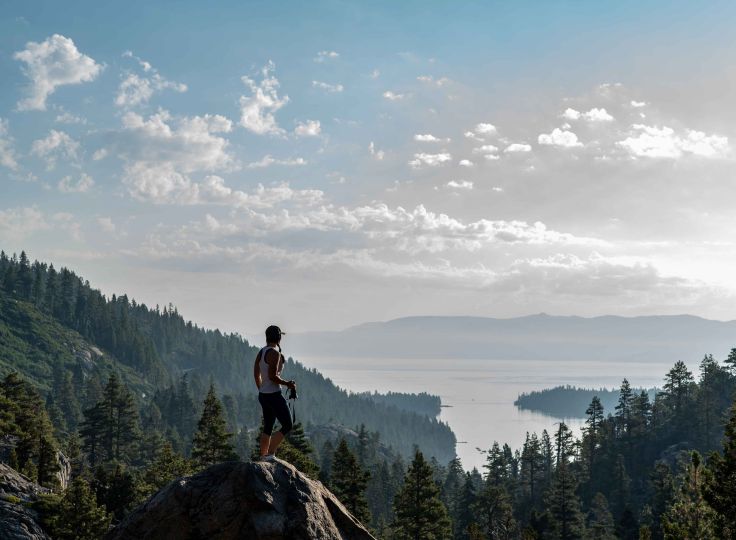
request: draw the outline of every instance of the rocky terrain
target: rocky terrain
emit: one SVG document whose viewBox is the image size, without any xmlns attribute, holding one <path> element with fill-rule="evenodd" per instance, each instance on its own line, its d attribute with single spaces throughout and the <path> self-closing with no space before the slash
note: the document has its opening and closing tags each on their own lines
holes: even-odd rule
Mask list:
<svg viewBox="0 0 736 540">
<path fill-rule="evenodd" d="M 44 493 L 48 491 L 30 480 L 5 464 L 0 463 L 0 537 L 4 540 L 51 540 L 39 525 L 37 513 L 28 508 L 28 504 L 36 500 L 39 493 Z"/>
<path fill-rule="evenodd" d="M 204 539 L 233 540 L 237 539 L 300 540 L 369 540 L 374 538 L 321 483 L 310 479 L 285 461 L 269 462 L 229 462 L 213 466 L 198 474 L 176 480 L 149 499 L 107 535 L 106 540 L 131 540 Z"/>
</svg>

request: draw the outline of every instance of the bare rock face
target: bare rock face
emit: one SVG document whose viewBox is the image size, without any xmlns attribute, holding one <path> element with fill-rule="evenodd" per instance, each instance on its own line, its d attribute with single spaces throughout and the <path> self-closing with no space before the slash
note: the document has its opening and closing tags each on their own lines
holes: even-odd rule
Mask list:
<svg viewBox="0 0 736 540">
<path fill-rule="evenodd" d="M 168 539 L 269 540 L 376 540 L 320 482 L 312 480 L 284 461 L 274 462 L 229 462 L 213 466 L 198 474 L 176 480 L 150 498 L 107 535 L 106 540 L 164 540 Z"/>
<path fill-rule="evenodd" d="M 41 487 L 5 464 L 0 463 L 0 537 L 4 540 L 50 540 L 49 536 L 39 526 L 37 513 L 26 506 L 36 499 L 38 494 L 49 492 L 46 488 Z"/>
</svg>

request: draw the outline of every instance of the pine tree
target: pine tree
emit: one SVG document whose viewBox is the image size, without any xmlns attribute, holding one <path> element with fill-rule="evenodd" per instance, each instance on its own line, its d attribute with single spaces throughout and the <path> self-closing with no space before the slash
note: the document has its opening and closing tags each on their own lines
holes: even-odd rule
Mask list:
<svg viewBox="0 0 736 540">
<path fill-rule="evenodd" d="M 584 523 L 580 501 L 576 494 L 577 482 L 566 461 L 562 460 L 556 471 L 554 480 L 547 497 L 546 505 L 549 510 L 554 532 L 554 538 L 561 540 L 569 540 L 583 538 L 584 532 Z"/>
<path fill-rule="evenodd" d="M 222 406 L 215 393 L 214 385 L 211 384 L 203 405 L 203 411 L 192 443 L 192 457 L 196 464 L 201 468 L 225 461 L 237 460 L 238 458 L 231 441 L 232 433 L 227 432 Z"/>
<path fill-rule="evenodd" d="M 470 540 L 470 528 L 474 525 L 479 528 L 475 513 L 477 494 L 474 482 L 470 473 L 466 473 L 464 479 L 463 485 L 456 504 L 453 517 L 453 528 L 455 532 L 454 537 L 458 540 Z"/>
<path fill-rule="evenodd" d="M 185 458 L 174 451 L 172 445 L 167 442 L 161 449 L 156 457 L 155 461 L 148 466 L 144 474 L 144 480 L 147 485 L 146 491 L 151 493 L 162 488 L 175 479 L 191 474 L 192 470 L 191 463 Z"/>
<path fill-rule="evenodd" d="M 353 515 L 363 523 L 368 523 L 370 516 L 365 495 L 367 484 L 370 474 L 361 467 L 356 457 L 349 448 L 345 439 L 341 439 L 334 454 L 330 486 L 333 492 Z"/>
<path fill-rule="evenodd" d="M 52 506 L 47 512 L 42 512 L 46 526 L 55 540 L 100 540 L 108 530 L 112 517 L 103 506 L 98 506 L 94 495 L 88 483 L 81 477 L 76 477 L 57 504 Z"/>
<path fill-rule="evenodd" d="M 615 540 L 614 527 L 614 520 L 608 506 L 608 501 L 602 493 L 596 493 L 592 500 L 591 506 L 588 515 L 587 538 L 591 540 Z"/>
<path fill-rule="evenodd" d="M 404 484 L 396 496 L 394 502 L 395 517 L 392 526 L 394 534 L 394 540 L 445 540 L 451 536 L 451 524 L 446 510 L 439 497 L 439 489 L 433 480 L 433 471 L 420 451 L 416 449 L 414 458 L 405 477 Z"/>
<path fill-rule="evenodd" d="M 584 434 L 583 455 L 587 468 L 588 482 L 594 487 L 598 486 L 599 476 L 599 450 L 601 442 L 601 432 L 604 419 L 603 413 L 604 409 L 598 396 L 594 396 L 589 406 L 585 411 L 587 416 Z"/>
<path fill-rule="evenodd" d="M 513 510 L 509 496 L 504 486 L 494 484 L 490 476 L 488 477 L 476 499 L 474 507 L 475 518 L 480 528 L 485 534 L 485 538 L 504 539 L 510 539 L 514 537 L 517 526 L 513 516 Z"/>
<path fill-rule="evenodd" d="M 736 492 L 736 403 L 731 408 L 730 418 L 725 428 L 722 453 L 713 453 L 708 460 L 707 471 L 703 487 L 703 496 L 710 506 L 718 513 L 717 526 L 721 538 L 736 539 Z"/>
<path fill-rule="evenodd" d="M 716 522 L 718 517 L 715 511 L 707 504 L 702 495 L 703 483 L 703 468 L 700 455 L 694 451 L 691 455 L 691 461 L 686 470 L 681 487 L 677 493 L 673 504 L 664 516 L 663 524 L 664 524 L 665 539 L 684 539 L 715 540 L 720 538 L 716 533 Z M 733 513 L 733 508 L 730 508 L 730 513 Z"/>
</svg>

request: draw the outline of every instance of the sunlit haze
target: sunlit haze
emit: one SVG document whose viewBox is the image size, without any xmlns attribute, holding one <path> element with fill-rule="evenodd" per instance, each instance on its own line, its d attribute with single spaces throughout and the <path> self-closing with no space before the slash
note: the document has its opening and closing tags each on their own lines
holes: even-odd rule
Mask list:
<svg viewBox="0 0 736 540">
<path fill-rule="evenodd" d="M 197 324 L 255 336 L 270 321 L 292 331 L 339 329 L 366 321 L 414 315 L 472 315 L 506 317 L 542 312 L 588 316 L 688 313 L 723 320 L 734 319 L 735 215 L 736 74 L 734 70 L 736 6 L 733 2 L 241 2 L 74 2 L 4 2 L 0 23 L 0 247 L 10 253 L 25 249 L 31 258 L 69 266 L 107 294 L 124 293 L 150 305 L 172 303 Z"/>
</svg>

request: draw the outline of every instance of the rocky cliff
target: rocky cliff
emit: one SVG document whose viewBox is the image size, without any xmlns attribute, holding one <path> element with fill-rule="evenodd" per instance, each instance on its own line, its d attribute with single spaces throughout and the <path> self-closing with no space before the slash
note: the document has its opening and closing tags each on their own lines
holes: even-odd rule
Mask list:
<svg viewBox="0 0 736 540">
<path fill-rule="evenodd" d="M 34 501 L 39 493 L 49 492 L 33 482 L 7 465 L 0 463 L 0 537 L 4 540 L 50 540 L 38 523 L 38 515 L 26 506 Z"/>
<path fill-rule="evenodd" d="M 369 540 L 374 538 L 321 483 L 310 479 L 285 461 L 271 462 L 229 462 L 213 466 L 198 474 L 175 481 L 150 498 L 107 535 L 106 540 L 129 540 L 202 539 L 233 540 L 237 539 L 290 540 Z"/>
</svg>

